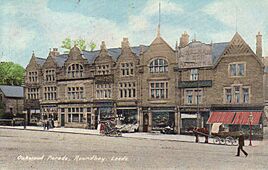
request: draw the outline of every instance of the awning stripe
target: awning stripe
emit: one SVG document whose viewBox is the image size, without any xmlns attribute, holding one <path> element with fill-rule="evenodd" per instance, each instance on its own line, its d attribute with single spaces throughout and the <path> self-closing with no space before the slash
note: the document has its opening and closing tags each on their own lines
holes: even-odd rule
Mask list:
<svg viewBox="0 0 268 170">
<path fill-rule="evenodd" d="M 240 112 L 236 112 L 236 115 L 232 123 L 233 124 L 248 125 L 250 124 L 249 119 L 250 113 L 252 113 L 253 118 L 252 123 L 252 125 L 258 125 L 262 114 L 262 112 Z"/>
<path fill-rule="evenodd" d="M 208 120 L 208 123 L 216 123 L 231 124 L 233 120 L 234 116 L 234 112 L 211 112 L 211 114 Z"/>
</svg>

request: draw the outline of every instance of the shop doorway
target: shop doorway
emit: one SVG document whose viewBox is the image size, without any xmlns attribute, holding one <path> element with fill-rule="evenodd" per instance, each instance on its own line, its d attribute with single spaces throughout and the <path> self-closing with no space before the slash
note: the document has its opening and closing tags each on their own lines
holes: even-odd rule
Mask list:
<svg viewBox="0 0 268 170">
<path fill-rule="evenodd" d="M 146 114 L 144 115 L 143 124 L 143 132 L 148 132 L 149 120 L 149 118 L 148 114 Z"/>
<path fill-rule="evenodd" d="M 61 114 L 61 126 L 64 127 L 65 125 L 65 115 L 63 114 Z"/>
</svg>

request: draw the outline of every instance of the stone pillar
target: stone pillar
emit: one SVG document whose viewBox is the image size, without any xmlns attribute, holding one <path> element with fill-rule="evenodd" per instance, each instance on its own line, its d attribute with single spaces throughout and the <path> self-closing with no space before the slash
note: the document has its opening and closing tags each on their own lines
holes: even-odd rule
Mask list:
<svg viewBox="0 0 268 170">
<path fill-rule="evenodd" d="M 149 123 L 148 128 L 148 132 L 151 132 L 152 130 L 152 113 L 149 107 L 148 112 Z"/>
<path fill-rule="evenodd" d="M 179 130 L 178 123 L 178 112 L 177 107 L 175 107 L 174 112 L 174 120 L 175 118 L 174 122 L 175 120 L 174 124 L 175 122 L 174 127 L 174 133 L 178 134 L 178 128 Z"/>
<path fill-rule="evenodd" d="M 197 113 L 197 128 L 200 128 L 201 126 L 201 113 L 199 113 L 201 112 Z"/>
<path fill-rule="evenodd" d="M 143 115 L 142 108 L 138 108 L 138 113 L 139 117 L 138 115 L 139 128 L 139 132 L 142 132 L 143 130 Z"/>
<path fill-rule="evenodd" d="M 95 112 L 97 112 L 97 108 L 94 108 L 91 115 L 91 128 L 95 129 L 96 123 L 95 119 L 96 121 L 96 117 L 95 117 L 97 113 Z"/>
<path fill-rule="evenodd" d="M 177 127 L 178 129 L 177 133 L 180 134 L 181 133 L 180 129 L 181 131 L 182 123 L 181 114 L 179 109 L 178 107 L 178 112 L 177 117 L 178 123 Z"/>
</svg>

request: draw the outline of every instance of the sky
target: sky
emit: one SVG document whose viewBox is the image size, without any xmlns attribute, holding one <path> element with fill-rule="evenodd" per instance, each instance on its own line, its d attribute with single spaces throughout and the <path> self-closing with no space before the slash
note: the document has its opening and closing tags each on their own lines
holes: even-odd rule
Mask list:
<svg viewBox="0 0 268 170">
<path fill-rule="evenodd" d="M 161 4 L 161 16 L 160 14 L 161 35 L 173 48 L 181 35 L 185 30 L 190 36 L 190 40 L 195 38 L 205 43 L 218 42 L 226 42 L 230 41 L 237 30 L 244 39 L 251 47 L 255 52 L 256 34 L 260 31 L 263 36 L 263 50 L 264 55 L 268 55 L 268 22 L 264 22 L 268 19 L 268 0 L 260 0 L 256 1 L 250 0 L 0 0 L 0 61 L 12 61 L 25 67 L 29 63 L 33 50 L 37 57 L 47 58 L 50 48 L 58 48 L 61 52 L 65 51 L 60 47 L 62 41 L 69 36 L 72 39 L 84 39 L 88 42 L 94 41 L 99 49 L 101 41 L 105 41 L 107 48 L 120 47 L 123 37 L 128 37 L 131 46 L 144 45 L 149 45 L 156 36 L 156 31 L 159 20 L 159 1 Z"/>
</svg>

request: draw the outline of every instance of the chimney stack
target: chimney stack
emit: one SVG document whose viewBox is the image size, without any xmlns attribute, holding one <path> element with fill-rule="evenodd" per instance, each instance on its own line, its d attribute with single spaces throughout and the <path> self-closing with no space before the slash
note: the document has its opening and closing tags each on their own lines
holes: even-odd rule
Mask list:
<svg viewBox="0 0 268 170">
<path fill-rule="evenodd" d="M 188 46 L 189 40 L 189 36 L 186 31 L 181 35 L 180 40 L 179 48 L 180 47 L 181 48 L 186 46 L 187 44 Z"/>
<path fill-rule="evenodd" d="M 129 47 L 129 43 L 128 38 L 125 38 L 124 36 L 122 43 L 121 41 L 121 45 L 122 49 L 128 47 Z"/>
<path fill-rule="evenodd" d="M 260 32 L 258 32 L 258 34 L 256 36 L 256 54 L 258 57 L 262 57 L 262 36 Z"/>
<path fill-rule="evenodd" d="M 50 55 L 53 57 L 55 57 L 61 54 L 59 53 L 58 48 L 54 48 L 52 49 L 54 50 L 50 51 Z"/>
</svg>

